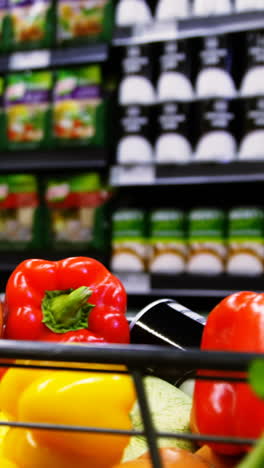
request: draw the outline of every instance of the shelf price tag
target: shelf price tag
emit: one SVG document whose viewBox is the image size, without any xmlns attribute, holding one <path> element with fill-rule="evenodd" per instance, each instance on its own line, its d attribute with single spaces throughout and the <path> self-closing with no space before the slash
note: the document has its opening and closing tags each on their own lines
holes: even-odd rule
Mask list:
<svg viewBox="0 0 264 468">
<path fill-rule="evenodd" d="M 113 186 L 140 185 L 152 185 L 155 181 L 155 170 L 154 166 L 148 165 L 142 166 L 138 165 L 136 166 L 114 166 L 111 171 L 110 177 L 110 181 Z"/>
<path fill-rule="evenodd" d="M 40 50 L 42 51 L 19 52 L 15 53 L 10 56 L 9 67 L 10 70 L 21 70 L 34 69 L 45 68 L 49 66 L 51 62 L 51 52 L 47 50 Z"/>
<path fill-rule="evenodd" d="M 118 277 L 124 286 L 128 294 L 149 294 L 151 291 L 150 277 L 148 273 L 142 273 L 138 272 L 140 273 L 115 273 Z"/>
</svg>

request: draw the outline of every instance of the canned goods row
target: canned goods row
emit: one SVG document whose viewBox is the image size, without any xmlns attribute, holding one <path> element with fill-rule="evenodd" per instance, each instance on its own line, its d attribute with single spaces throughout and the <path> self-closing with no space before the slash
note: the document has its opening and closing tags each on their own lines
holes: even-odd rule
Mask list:
<svg viewBox="0 0 264 468">
<path fill-rule="evenodd" d="M 113 271 L 136 272 L 148 271 L 152 273 L 161 273 L 180 274 L 186 272 L 196 274 L 204 274 L 217 275 L 225 272 L 236 275 L 258 275 L 264 272 L 264 211 L 263 207 L 235 207 L 227 211 L 217 208 L 196 208 L 187 212 L 177 209 L 158 209 L 149 213 L 139 209 L 119 209 L 113 214 L 112 227 L 112 258 L 111 264 Z"/>
</svg>

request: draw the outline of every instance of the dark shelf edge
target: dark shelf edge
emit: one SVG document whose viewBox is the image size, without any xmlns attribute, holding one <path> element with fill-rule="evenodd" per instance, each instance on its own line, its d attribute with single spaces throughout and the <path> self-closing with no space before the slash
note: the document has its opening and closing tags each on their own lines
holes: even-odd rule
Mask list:
<svg viewBox="0 0 264 468">
<path fill-rule="evenodd" d="M 215 34 L 220 34 L 246 31 L 260 29 L 264 28 L 264 11 L 251 11 L 249 12 L 236 12 L 224 15 L 217 15 L 206 17 L 192 17 L 187 19 L 175 20 L 169 20 L 164 22 L 164 33 L 161 27 L 162 22 L 160 22 L 160 28 L 155 32 L 155 22 L 139 27 L 117 27 L 114 33 L 113 42 L 113 46 L 120 46 L 141 43 L 147 43 L 177 39 L 182 39 Z M 167 29 L 169 25 L 169 36 Z"/>
<path fill-rule="evenodd" d="M 165 274 L 156 274 L 138 273 L 139 288 L 136 292 L 135 281 L 136 273 L 118 273 L 119 278 L 124 281 L 124 284 L 127 290 L 128 295 L 133 296 L 140 296 L 175 297 L 179 296 L 184 297 L 196 297 L 221 298 L 240 291 L 247 291 L 264 292 L 264 274 L 256 277 L 250 276 L 233 276 L 225 274 L 215 276 L 184 274 L 175 275 Z M 146 286 L 144 290 L 140 288 L 144 280 Z M 132 286 L 130 289 L 129 277 L 131 276 L 132 280 Z"/>
<path fill-rule="evenodd" d="M 117 187 L 167 185 L 184 185 L 220 183 L 234 183 L 255 182 L 264 181 L 264 161 L 237 162 L 223 163 L 191 163 L 187 165 L 142 165 L 142 174 L 144 169 L 153 168 L 153 176 L 149 177 L 150 171 L 146 170 L 146 181 L 142 176 L 140 180 L 132 175 L 131 182 L 127 182 L 128 178 L 126 172 L 134 168 L 138 170 L 138 165 L 119 166 L 117 165 L 111 168 L 113 176 L 113 185 Z M 124 171 L 126 183 L 122 182 L 122 171 Z M 118 169 L 121 175 L 116 176 Z"/>
<path fill-rule="evenodd" d="M 81 147 L 76 147 L 74 148 L 56 148 L 50 149 L 28 150 L 4 151 L 0 152 L 0 171 L 4 172 L 25 171 L 46 171 L 59 169 L 60 170 L 79 170 L 93 168 L 102 169 L 107 167 L 107 152 L 104 148 Z"/>
<path fill-rule="evenodd" d="M 51 68 L 59 66 L 96 63 L 103 63 L 107 61 L 109 57 L 109 45 L 106 43 L 100 43 L 96 44 L 92 44 L 61 47 L 46 49 L 39 49 L 19 51 L 1 54 L 0 63 L 0 72 L 3 73 L 11 71 L 21 71 L 31 69 Z M 40 54 L 39 59 L 32 62 L 32 58 L 36 52 Z"/>
<path fill-rule="evenodd" d="M 74 257 L 85 256 L 94 258 L 98 260 L 107 265 L 108 261 L 108 254 L 100 251 L 97 249 L 92 247 L 88 247 L 84 249 L 77 248 L 79 247 L 67 249 L 68 248 L 55 250 L 47 248 L 32 249 L 21 251 L 23 250 L 7 251 L 9 250 L 1 251 L 0 249 L 0 272 L 9 273 L 15 269 L 18 264 L 27 259 L 35 258 L 48 260 L 50 261 L 54 261 L 70 257 Z"/>
</svg>

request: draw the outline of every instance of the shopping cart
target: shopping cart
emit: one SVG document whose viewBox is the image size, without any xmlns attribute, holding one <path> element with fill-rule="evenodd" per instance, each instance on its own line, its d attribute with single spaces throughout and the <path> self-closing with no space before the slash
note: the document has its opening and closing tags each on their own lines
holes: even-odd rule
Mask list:
<svg viewBox="0 0 264 468">
<path fill-rule="evenodd" d="M 217 377 L 203 374 L 195 377 L 200 379 L 227 380 L 234 382 L 245 382 L 244 377 L 236 377 L 234 373 L 227 378 L 228 371 L 236 371 L 243 372 L 247 371 L 250 365 L 255 359 L 264 358 L 264 354 L 248 353 L 209 352 L 192 349 L 183 352 L 170 347 L 135 345 L 101 345 L 85 347 L 78 345 L 54 344 L 39 342 L 0 340 L 0 366 L 9 367 L 53 370 L 55 367 L 49 362 L 56 362 L 56 370 L 64 370 L 87 372 L 94 372 L 94 368 L 82 367 L 83 363 L 98 363 L 124 365 L 126 370 L 112 370 L 108 368 L 95 370 L 96 372 L 111 373 L 130 373 L 134 382 L 144 427 L 144 431 L 128 431 L 105 428 L 48 424 L 40 421 L 36 423 L 30 423 L 23 421 L 0 422 L 0 426 L 6 426 L 42 430 L 121 435 L 128 436 L 145 436 L 150 452 L 153 468 L 163 468 L 158 449 L 157 438 L 170 438 L 200 442 L 210 442 L 230 444 L 254 445 L 257 440 L 241 438 L 221 437 L 213 437 L 205 434 L 201 435 L 186 433 L 161 433 L 156 431 L 151 416 L 147 397 L 142 377 L 148 374 L 148 368 L 159 369 L 159 376 L 163 375 L 165 380 L 167 376 L 179 375 L 179 371 L 185 373 L 194 369 L 217 370 Z M 5 359 L 18 360 L 31 360 L 33 364 L 3 362 Z M 71 363 L 80 363 L 80 367 L 71 367 Z M 43 360 L 43 366 L 38 362 Z M 218 372 L 223 370 L 223 376 Z"/>
</svg>

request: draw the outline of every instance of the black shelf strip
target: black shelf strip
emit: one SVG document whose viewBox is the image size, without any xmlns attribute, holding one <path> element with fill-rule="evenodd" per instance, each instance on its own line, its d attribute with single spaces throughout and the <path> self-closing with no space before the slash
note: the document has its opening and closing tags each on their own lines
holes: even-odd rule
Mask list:
<svg viewBox="0 0 264 468">
<path fill-rule="evenodd" d="M 220 15 L 208 17 L 193 17 L 176 21 L 175 19 L 169 20 L 162 22 L 155 22 L 147 24 L 128 27 L 117 27 L 113 38 L 113 45 L 118 46 L 140 43 L 147 43 L 177 39 L 189 38 L 217 34 L 231 33 L 252 30 L 260 29 L 264 28 L 264 9 L 260 11 L 244 12 L 225 15 Z"/>
<path fill-rule="evenodd" d="M 264 9 L 260 11 L 245 12 L 207 17 L 200 17 L 183 20 L 178 21 L 178 32 L 180 37 L 192 37 L 203 36 L 213 34 L 231 33 L 243 31 L 260 29 L 264 27 Z"/>
<path fill-rule="evenodd" d="M 14 52 L 1 55 L 0 62 L 0 72 L 3 73 L 11 71 L 15 71 L 33 69 L 50 68 L 68 65 L 73 65 L 93 63 L 101 63 L 106 62 L 109 56 L 109 46 L 103 43 L 101 44 L 88 44 L 83 46 L 67 47 L 52 49 L 25 51 Z"/>
<path fill-rule="evenodd" d="M 0 172 L 34 171 L 38 172 L 47 171 L 75 170 L 92 169 L 102 169 L 107 167 L 107 157 L 106 150 L 101 148 L 83 147 L 77 147 L 75 148 L 60 148 L 31 150 L 23 150 L 0 152 Z"/>
<path fill-rule="evenodd" d="M 145 296 L 169 297 L 181 297 L 222 298 L 239 291 L 247 291 L 264 292 L 264 276 L 236 276 L 224 274 L 214 276 L 210 275 L 180 274 L 178 275 L 168 274 L 129 273 L 115 273 L 123 283 L 129 296 Z"/>
<path fill-rule="evenodd" d="M 247 162 L 213 163 L 191 163 L 187 165 L 168 165 L 116 166 L 112 167 L 111 172 L 111 183 L 115 186 L 132 186 L 179 185 L 236 183 L 255 182 L 264 181 L 264 159 L 263 161 Z"/>
<path fill-rule="evenodd" d="M 35 258 L 48 260 L 55 261 L 70 257 L 74 257 L 83 256 L 91 257 L 96 259 L 107 265 L 108 258 L 107 254 L 100 251 L 92 247 L 88 247 L 84 249 L 76 248 L 65 249 L 61 249 L 55 250 L 49 247 L 40 249 L 33 249 L 21 251 L 12 251 L 10 246 L 10 250 L 0 251 L 0 272 L 6 273 L 10 273 L 16 268 L 18 264 L 27 259 Z"/>
<path fill-rule="evenodd" d="M 189 274 L 177 275 L 153 275 L 150 276 L 150 286 L 152 291 L 158 295 L 167 295 L 165 293 L 175 296 L 219 297 L 225 297 L 236 292 L 243 291 L 249 291 L 264 292 L 264 280 L 263 276 L 233 276 L 225 274 L 216 276 L 204 275 L 193 275 Z"/>
</svg>

